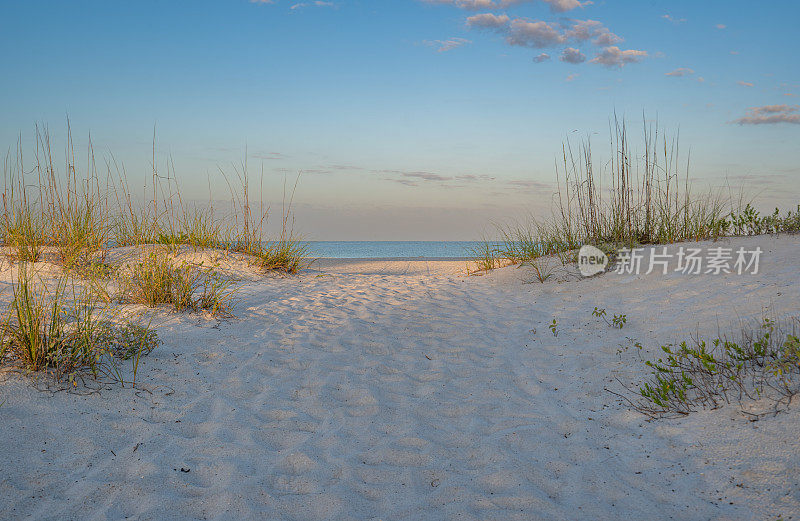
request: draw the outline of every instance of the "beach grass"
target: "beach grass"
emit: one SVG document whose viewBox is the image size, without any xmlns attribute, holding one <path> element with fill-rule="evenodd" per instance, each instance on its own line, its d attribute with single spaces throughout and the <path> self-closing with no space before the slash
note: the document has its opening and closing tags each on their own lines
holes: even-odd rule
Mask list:
<svg viewBox="0 0 800 521">
<path fill-rule="evenodd" d="M 38 282 L 26 263 L 19 263 L 18 279 L 13 286 L 13 298 L 4 316 L 0 338 L 0 365 L 11 365 L 29 373 L 44 372 L 59 380 L 66 378 L 76 385 L 76 379 L 85 375 L 109 377 L 124 383 L 117 360 L 135 359 L 133 378 L 134 386 L 139 357 L 150 352 L 160 342 L 153 328 L 131 321 L 125 321 L 120 325 L 108 308 L 99 304 L 91 287 L 71 285 L 67 277 L 60 277 L 53 288 Z"/>
<path fill-rule="evenodd" d="M 309 262 L 308 246 L 293 232 L 291 216 L 293 189 L 281 215 L 282 228 L 274 240 L 264 233 L 270 210 L 264 205 L 262 189 L 257 203 L 253 203 L 246 163 L 237 169 L 232 183 L 223 173 L 230 189 L 231 207 L 226 213 L 216 212 L 212 203 L 206 206 L 185 204 L 171 165 L 163 175 L 156 170 L 154 146 L 152 181 L 144 190 L 146 197 L 134 197 L 124 168 L 111 159 L 106 162 L 104 172 L 97 166 L 91 142 L 88 147 L 86 166 L 83 172 L 77 164 L 70 130 L 67 124 L 67 154 L 63 171 L 57 170 L 51 149 L 49 134 L 46 129 L 36 128 L 34 158 L 32 165 L 25 163 L 21 144 L 5 158 L 0 237 L 8 255 L 19 261 L 38 261 L 49 247 L 55 252 L 54 260 L 68 269 L 78 268 L 98 259 L 102 261 L 110 247 L 135 246 L 159 244 L 174 248 L 185 245 L 198 249 L 223 249 L 248 255 L 253 265 L 264 271 L 296 272 Z"/>
<path fill-rule="evenodd" d="M 145 254 L 141 260 L 133 264 L 121 277 L 121 300 L 153 307 L 164 304 L 168 305 L 177 312 L 191 311 L 207 311 L 213 316 L 229 315 L 233 307 L 235 290 L 231 281 L 208 269 L 204 269 L 184 262 L 176 265 L 164 252 L 151 251 Z"/>
<path fill-rule="evenodd" d="M 307 246 L 293 231 L 291 208 L 296 182 L 281 212 L 281 230 L 274 239 L 264 233 L 270 210 L 263 202 L 263 189 L 254 198 L 245 161 L 228 183 L 232 205 L 223 213 L 210 204 L 186 204 L 183 199 L 170 162 L 163 174 L 157 170 L 154 144 L 151 182 L 143 187 L 142 196 L 134 196 L 126 171 L 112 156 L 98 166 L 90 139 L 83 167 L 78 164 L 68 122 L 63 168 L 57 168 L 47 128 L 36 126 L 32 160 L 28 161 L 20 143 L 4 158 L 0 238 L 5 256 L 18 266 L 18 280 L 14 282 L 11 304 L 1 319 L 0 365 L 10 362 L 26 371 L 73 377 L 78 374 L 109 375 L 124 383 L 117 360 L 134 359 L 134 383 L 139 357 L 158 344 L 154 329 L 131 321 L 116 326 L 119 310 L 114 304 L 138 304 L 150 307 L 162 306 L 176 312 L 204 312 L 216 317 L 232 317 L 237 291 L 233 280 L 203 266 L 175 261 L 176 254 L 188 247 L 197 250 L 215 249 L 241 253 L 248 264 L 264 272 L 296 273 L 310 262 Z M 34 263 L 42 261 L 57 265 L 58 281 L 53 287 L 34 283 Z M 108 252 L 121 247 L 133 248 L 134 262 L 108 261 Z"/>
<path fill-rule="evenodd" d="M 663 133 L 655 123 L 643 122 L 643 147 L 639 154 L 631 146 L 627 122 L 613 117 L 610 127 L 611 159 L 601 168 L 597 167 L 591 143 L 588 139 L 574 146 L 569 141 L 563 144 L 556 172 L 557 186 L 554 209 L 548 218 L 532 219 L 526 224 L 498 225 L 499 245 L 493 247 L 488 240 L 474 252 L 474 261 L 480 271 L 498 266 L 497 259 L 506 259 L 511 263 L 516 264 L 546 256 L 556 256 L 564 263 L 571 261 L 573 251 L 588 243 L 610 253 L 622 247 L 717 239 L 724 236 L 770 233 L 797 233 L 800 229 L 800 207 L 783 215 L 776 209 L 772 215 L 761 216 L 749 203 L 719 191 L 695 189 L 691 178 L 689 157 L 682 158 L 677 137 L 671 138 Z"/>
</svg>

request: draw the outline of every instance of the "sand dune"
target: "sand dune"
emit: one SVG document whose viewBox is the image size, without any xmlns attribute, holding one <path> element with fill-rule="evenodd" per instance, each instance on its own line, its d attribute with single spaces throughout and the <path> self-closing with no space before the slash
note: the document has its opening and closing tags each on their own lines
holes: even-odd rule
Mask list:
<svg viewBox="0 0 800 521">
<path fill-rule="evenodd" d="M 235 319 L 222 321 L 193 314 L 160 314 L 163 346 L 141 361 L 138 390 L 110 385 L 91 395 L 39 392 L 26 377 L 6 373 L 0 385 L 0 517 L 47 519 L 481 519 L 797 519 L 800 514 L 800 415 L 798 408 L 752 423 L 733 405 L 676 419 L 648 421 L 604 389 L 621 390 L 617 379 L 633 382 L 646 372 L 634 353 L 616 354 L 628 336 L 652 347 L 759 315 L 767 304 L 778 314 L 798 315 L 800 237 L 731 239 L 725 243 L 764 248 L 759 275 L 604 275 L 585 280 L 563 273 L 543 284 L 524 282 L 532 278 L 525 268 L 508 267 L 480 277 L 465 276 L 463 261 L 322 261 L 298 276 L 244 279 Z M 612 329 L 591 315 L 595 305 L 628 316 L 624 330 Z M 547 329 L 555 317 L 559 336 Z"/>
</svg>

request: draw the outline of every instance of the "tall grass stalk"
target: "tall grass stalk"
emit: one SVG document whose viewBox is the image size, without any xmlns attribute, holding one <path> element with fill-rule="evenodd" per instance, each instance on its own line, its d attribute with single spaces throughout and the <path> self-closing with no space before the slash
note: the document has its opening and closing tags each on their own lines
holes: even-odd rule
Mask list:
<svg viewBox="0 0 800 521">
<path fill-rule="evenodd" d="M 164 253 L 150 252 L 139 262 L 134 264 L 127 273 L 122 276 L 122 290 L 123 300 L 152 307 L 164 304 L 172 306 L 178 312 L 190 310 L 197 311 L 204 310 L 215 316 L 229 315 L 233 307 L 235 291 L 230 281 L 209 270 L 204 270 L 185 263 L 175 265 Z"/>
<path fill-rule="evenodd" d="M 140 195 L 133 193 L 126 169 L 111 156 L 105 161 L 105 172 L 97 163 L 91 141 L 87 148 L 85 170 L 78 166 L 68 121 L 64 170 L 56 169 L 48 129 L 36 127 L 33 160 L 29 166 L 25 161 L 21 143 L 3 160 L 4 185 L 0 218 L 0 239 L 10 255 L 20 261 L 38 261 L 45 253 L 68 269 L 78 269 L 97 261 L 103 261 L 109 247 L 160 244 L 173 248 L 187 244 L 195 248 L 220 248 L 247 254 L 253 264 L 264 270 L 294 273 L 308 261 L 307 247 L 293 232 L 291 218 L 293 189 L 282 213 L 281 229 L 277 238 L 271 241 L 264 231 L 269 211 L 263 201 L 263 186 L 257 204 L 253 203 L 246 160 L 236 172 L 236 183 L 230 183 L 225 173 L 219 170 L 231 189 L 231 211 L 220 215 L 211 202 L 206 206 L 184 204 L 171 157 L 162 173 L 157 166 L 155 137 L 153 143 L 152 171 Z"/>
<path fill-rule="evenodd" d="M 129 322 L 122 326 L 117 326 L 109 320 L 109 309 L 97 307 L 96 298 L 90 289 L 76 287 L 73 283 L 71 295 L 67 294 L 68 281 L 66 277 L 60 279 L 52 290 L 42 283 L 37 285 L 28 266 L 21 262 L 18 273 L 18 279 L 13 288 L 13 297 L 3 322 L 0 364 L 16 364 L 27 372 L 45 371 L 59 380 L 66 377 L 77 386 L 76 378 L 86 374 L 96 377 L 121 374 L 117 359 L 129 359 L 135 356 L 138 364 L 138 357 L 154 348 L 159 343 L 153 330 Z M 117 380 L 125 383 L 121 376 Z"/>
<path fill-rule="evenodd" d="M 570 256 L 565 254 L 585 244 L 592 244 L 600 247 L 674 243 L 680 241 L 715 239 L 727 233 L 731 201 L 719 193 L 694 191 L 689 171 L 690 158 L 681 156 L 678 136 L 671 138 L 663 134 L 656 123 L 643 122 L 643 149 L 639 155 L 631 148 L 627 123 L 615 116 L 610 123 L 610 161 L 598 170 L 590 140 L 586 139 L 575 146 L 569 140 L 562 145 L 560 165 L 556 165 L 557 188 L 554 211 L 548 219 L 534 220 L 524 225 L 500 227 L 503 245 L 495 249 L 495 255 L 517 263 L 547 255 L 556 255 L 565 263 Z M 485 264 L 486 254 L 482 251 L 476 262 Z"/>
</svg>

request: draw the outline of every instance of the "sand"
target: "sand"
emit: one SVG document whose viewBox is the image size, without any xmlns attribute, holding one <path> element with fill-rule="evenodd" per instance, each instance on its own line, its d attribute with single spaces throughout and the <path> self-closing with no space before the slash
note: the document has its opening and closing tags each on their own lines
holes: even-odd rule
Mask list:
<svg viewBox="0 0 800 521">
<path fill-rule="evenodd" d="M 784 413 L 751 423 L 735 404 L 681 418 L 649 421 L 606 390 L 622 391 L 617 379 L 633 383 L 646 372 L 635 353 L 616 353 L 628 336 L 644 343 L 648 357 L 662 344 L 759 316 L 766 305 L 779 315 L 800 313 L 800 237 L 729 239 L 722 244 L 763 247 L 761 271 L 758 275 L 604 275 L 582 280 L 573 273 L 559 273 L 544 284 L 525 282 L 533 277 L 527 268 L 507 267 L 482 276 L 465 276 L 463 261 L 322 261 L 297 277 L 244 277 L 235 319 L 219 320 L 195 314 L 158 313 L 164 344 L 141 362 L 137 390 L 108 385 L 93 395 L 38 390 L 27 378 L 5 372 L 0 381 L 0 517 L 47 519 L 467 519 L 800 519 L 800 412 L 797 403 Z M 591 315 L 595 305 L 628 317 L 624 329 L 615 330 Z M 547 328 L 555 317 L 558 337 Z"/>
</svg>

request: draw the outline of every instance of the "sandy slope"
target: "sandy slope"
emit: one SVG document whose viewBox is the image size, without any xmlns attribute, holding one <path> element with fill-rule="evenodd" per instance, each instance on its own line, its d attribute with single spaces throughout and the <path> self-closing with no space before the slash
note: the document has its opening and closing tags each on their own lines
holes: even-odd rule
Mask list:
<svg viewBox="0 0 800 521">
<path fill-rule="evenodd" d="M 732 406 L 675 420 L 646 421 L 605 391 L 644 372 L 634 354 L 617 355 L 618 345 L 630 336 L 650 345 L 678 340 L 697 330 L 715 332 L 718 324 L 758 316 L 763 306 L 772 305 L 778 313 L 800 313 L 800 237 L 757 238 L 728 241 L 766 249 L 759 276 L 607 275 L 585 280 L 524 284 L 525 269 L 507 268 L 482 277 L 463 276 L 463 262 L 323 262 L 299 277 L 254 279 L 244 282 L 236 320 L 220 322 L 195 315 L 163 315 L 163 346 L 142 362 L 140 391 L 110 387 L 90 396 L 39 392 L 18 376 L 6 375 L 0 388 L 0 517 L 70 519 L 134 518 L 139 519 L 617 519 L 799 519 L 800 515 L 800 414 L 797 404 L 787 413 L 752 423 Z M 590 315 L 595 305 L 629 317 L 625 329 L 616 331 Z M 559 333 L 555 338 L 546 327 L 556 317 Z"/>
</svg>

